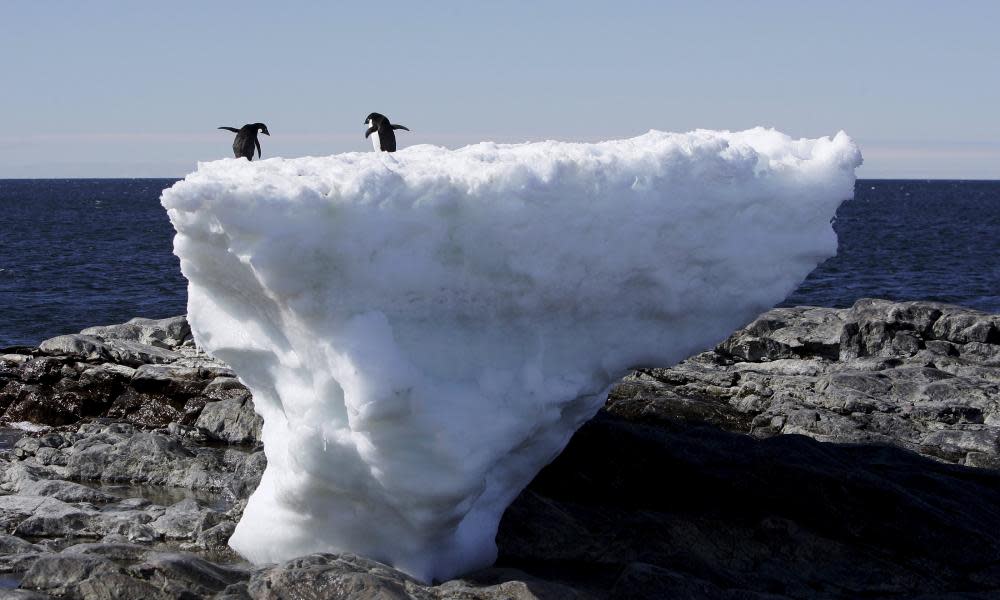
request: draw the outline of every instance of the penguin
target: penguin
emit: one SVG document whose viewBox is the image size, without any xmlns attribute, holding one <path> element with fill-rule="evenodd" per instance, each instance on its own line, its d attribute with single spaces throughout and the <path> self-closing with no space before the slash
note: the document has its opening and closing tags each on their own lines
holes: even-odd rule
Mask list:
<svg viewBox="0 0 1000 600">
<path fill-rule="evenodd" d="M 245 124 L 240 130 L 232 127 L 220 127 L 217 129 L 227 130 L 237 133 L 232 147 L 236 158 L 244 157 L 251 161 L 253 160 L 254 148 L 256 147 L 258 158 L 261 156 L 261 148 L 257 136 L 259 132 L 270 136 L 267 126 L 262 123 Z"/>
<path fill-rule="evenodd" d="M 364 137 L 371 137 L 375 151 L 396 152 L 396 142 L 394 130 L 400 129 L 410 131 L 406 126 L 395 124 L 391 124 L 388 118 L 378 113 L 373 112 L 366 119 L 365 125 L 369 126 Z"/>
</svg>

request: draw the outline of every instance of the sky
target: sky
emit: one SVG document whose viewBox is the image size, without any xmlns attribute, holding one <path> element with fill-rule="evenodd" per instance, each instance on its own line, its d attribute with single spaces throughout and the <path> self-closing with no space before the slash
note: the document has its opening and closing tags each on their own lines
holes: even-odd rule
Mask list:
<svg viewBox="0 0 1000 600">
<path fill-rule="evenodd" d="M 794 137 L 818 137 L 844 130 L 857 141 L 866 160 L 859 177 L 1000 179 L 1000 34 L 1000 2 L 853 1 L 612 2 L 566 1 L 443 2 L 168 2 L 0 0 L 0 177 L 179 177 L 196 168 L 196 162 L 231 156 L 232 135 L 215 127 L 266 122 L 272 136 L 262 136 L 263 157 L 317 155 L 370 150 L 362 123 L 369 112 L 378 111 L 413 130 L 399 133 L 400 146 L 426 143 L 457 147 L 485 140 L 515 142 L 550 139 L 590 141 L 634 136 L 652 129 L 672 131 L 774 127 Z"/>
</svg>

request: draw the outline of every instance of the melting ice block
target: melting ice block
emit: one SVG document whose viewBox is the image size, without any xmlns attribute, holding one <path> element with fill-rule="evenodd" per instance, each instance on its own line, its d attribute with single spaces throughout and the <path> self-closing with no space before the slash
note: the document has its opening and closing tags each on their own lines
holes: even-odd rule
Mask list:
<svg viewBox="0 0 1000 600">
<path fill-rule="evenodd" d="M 177 233 L 174 244 L 189 285 L 188 317 L 199 347 L 231 365 L 251 390 L 264 423 L 263 438 L 269 465 L 229 543 L 252 562 L 278 561 L 315 551 L 350 551 L 385 561 L 423 580 L 444 579 L 491 563 L 497 553 L 494 540 L 501 513 L 537 472 L 560 452 L 574 431 L 602 405 L 608 386 L 632 366 L 670 364 L 708 346 L 787 295 L 816 265 L 837 251 L 831 220 L 840 202 L 851 197 L 860 153 L 848 136 L 796 141 L 774 130 L 758 129 L 741 132 L 648 133 L 635 138 L 594 144 L 547 142 L 516 145 L 480 144 L 456 150 L 416 145 L 393 155 L 369 153 L 250 162 L 230 159 L 206 163 L 161 196 Z"/>
</svg>

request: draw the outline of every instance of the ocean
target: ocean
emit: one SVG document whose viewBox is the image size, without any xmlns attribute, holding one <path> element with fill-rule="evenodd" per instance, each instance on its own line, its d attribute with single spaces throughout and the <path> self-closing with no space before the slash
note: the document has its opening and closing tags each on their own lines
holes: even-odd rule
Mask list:
<svg viewBox="0 0 1000 600">
<path fill-rule="evenodd" d="M 35 345 L 49 337 L 78 331 L 89 326 L 123 322 L 134 316 L 160 318 L 184 313 L 186 305 L 186 284 L 172 250 L 173 230 L 158 200 L 162 189 L 175 183 L 175 179 L 0 180 L 0 348 L 21 345 Z M 855 199 L 841 206 L 834 225 L 839 237 L 838 255 L 819 266 L 783 304 L 844 307 L 863 297 L 942 301 L 1000 313 L 1000 181 L 858 180 Z"/>
</svg>

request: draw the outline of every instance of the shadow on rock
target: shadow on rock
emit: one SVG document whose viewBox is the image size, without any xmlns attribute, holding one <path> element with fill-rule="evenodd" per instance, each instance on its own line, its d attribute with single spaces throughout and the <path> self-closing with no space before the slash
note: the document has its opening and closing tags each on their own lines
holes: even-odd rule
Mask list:
<svg viewBox="0 0 1000 600">
<path fill-rule="evenodd" d="M 499 530 L 500 563 L 598 595 L 619 598 L 895 597 L 913 593 L 987 592 L 1000 590 L 1000 472 L 943 464 L 897 448 L 820 443 L 804 436 L 788 435 L 762 440 L 704 425 L 663 423 L 639 424 L 602 413 L 578 431 L 565 451 L 542 472 L 506 512 Z"/>
</svg>

